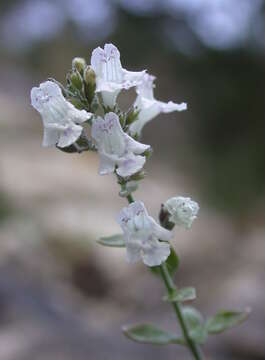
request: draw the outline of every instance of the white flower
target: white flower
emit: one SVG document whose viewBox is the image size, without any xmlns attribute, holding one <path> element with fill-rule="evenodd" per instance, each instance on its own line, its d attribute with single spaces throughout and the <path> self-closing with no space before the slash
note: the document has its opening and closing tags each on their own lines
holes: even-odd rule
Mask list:
<svg viewBox="0 0 265 360">
<path fill-rule="evenodd" d="M 147 211 L 144 205 L 141 201 L 132 202 L 128 207 L 123 208 L 118 216 L 118 221 L 124 233 L 124 237 L 126 246 L 127 260 L 131 263 L 137 262 L 138 260 L 142 259 L 144 263 L 149 266 L 158 266 L 167 259 L 170 253 L 170 247 L 169 243 L 162 241 L 168 241 L 172 238 L 172 233 L 159 225 L 155 221 L 152 217 L 148 215 Z M 160 241 L 157 239 L 164 240 Z"/>
<path fill-rule="evenodd" d="M 198 203 L 192 200 L 189 197 L 185 198 L 187 197 L 177 196 L 179 197 L 174 197 L 167 200 L 164 206 L 169 213 L 170 215 L 169 220 L 175 224 L 181 226 L 182 226 L 188 229 L 191 227 L 193 221 L 197 218 L 197 214 L 199 210 L 199 206 Z"/>
<path fill-rule="evenodd" d="M 136 72 L 128 71 L 122 68 L 120 60 L 120 54 L 118 49 L 112 44 L 105 44 L 104 49 L 98 47 L 93 50 L 91 60 L 91 65 L 96 75 L 96 92 L 100 92 L 103 99 L 104 105 L 113 108 L 116 102 L 116 99 L 119 93 L 123 89 L 128 89 L 135 86 L 139 85 L 142 81 L 143 76 L 146 71 Z"/>
<path fill-rule="evenodd" d="M 91 134 L 96 143 L 100 158 L 99 174 L 102 175 L 113 173 L 117 167 L 116 171 L 119 176 L 126 177 L 131 176 L 139 171 L 143 168 L 145 161 L 145 156 L 140 155 L 151 147 L 140 143 L 133 139 L 122 130 L 118 116 L 114 112 L 110 112 L 105 115 L 105 118 L 98 117 L 93 121 Z"/>
<path fill-rule="evenodd" d="M 71 145 L 80 137 L 83 128 L 79 125 L 90 118 L 92 114 L 85 111 L 76 109 L 72 104 L 65 99 L 59 86 L 51 81 L 47 81 L 39 85 L 41 86 L 32 88 L 31 93 L 31 104 L 40 114 L 43 120 L 44 132 L 43 141 L 42 145 L 46 147 L 56 145 L 63 148 Z"/>
<path fill-rule="evenodd" d="M 146 73 L 145 73 L 143 77 L 143 82 L 136 87 L 137 97 L 134 104 L 134 108 L 139 111 L 138 119 L 130 125 L 130 131 L 133 135 L 137 134 L 140 135 L 141 131 L 145 124 L 161 113 L 169 113 L 175 111 L 182 111 L 187 109 L 187 104 L 185 103 L 178 104 L 171 101 L 167 102 L 169 103 L 159 101 L 154 98 L 153 90 L 155 77 Z"/>
</svg>

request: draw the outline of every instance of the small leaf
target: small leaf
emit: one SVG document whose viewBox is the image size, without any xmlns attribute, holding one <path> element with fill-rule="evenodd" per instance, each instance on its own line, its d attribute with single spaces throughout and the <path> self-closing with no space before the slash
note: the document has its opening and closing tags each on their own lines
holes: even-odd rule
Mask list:
<svg viewBox="0 0 265 360">
<path fill-rule="evenodd" d="M 208 335 L 207 330 L 203 323 L 203 319 L 202 316 L 199 311 L 192 307 L 185 307 L 181 309 L 185 320 L 186 325 L 187 325 L 190 337 L 197 343 L 199 344 L 203 344 L 206 340 Z"/>
<path fill-rule="evenodd" d="M 150 324 L 139 324 L 139 325 L 124 327 L 122 329 L 125 336 L 132 340 L 137 342 L 144 343 L 159 345 L 175 344 L 179 344 L 184 345 L 185 341 L 182 339 L 177 337 L 177 335 L 173 333 L 170 333 Z"/>
<path fill-rule="evenodd" d="M 250 309 L 246 309 L 246 310 L 241 312 L 237 311 L 223 311 L 218 313 L 214 316 L 208 319 L 207 324 L 206 322 L 206 327 L 209 334 L 218 334 L 239 324 L 246 320 L 250 312 Z"/>
<path fill-rule="evenodd" d="M 115 247 L 125 247 L 125 243 L 123 234 L 118 234 L 108 237 L 102 237 L 98 240 L 96 241 L 100 244 L 104 246 Z"/>
<path fill-rule="evenodd" d="M 176 289 L 172 294 L 168 295 L 167 295 L 163 298 L 165 301 L 174 302 L 182 302 L 194 300 L 196 297 L 196 292 L 195 288 L 191 287 L 185 287 L 187 288 Z"/>
</svg>

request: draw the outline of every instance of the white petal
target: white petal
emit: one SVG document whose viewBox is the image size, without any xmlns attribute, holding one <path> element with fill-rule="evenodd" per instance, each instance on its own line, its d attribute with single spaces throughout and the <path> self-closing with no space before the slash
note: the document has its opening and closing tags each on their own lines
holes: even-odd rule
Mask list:
<svg viewBox="0 0 265 360">
<path fill-rule="evenodd" d="M 83 128 L 79 125 L 76 125 L 74 124 L 70 126 L 65 130 L 60 133 L 59 139 L 58 146 L 63 148 L 69 146 L 75 142 L 80 136 L 82 132 Z"/>
<path fill-rule="evenodd" d="M 116 103 L 117 97 L 119 94 L 121 90 L 122 89 L 119 89 L 111 91 L 103 91 L 99 88 L 98 91 L 101 91 L 101 92 L 103 103 L 106 107 L 111 107 L 109 108 L 113 109 Z"/>
<path fill-rule="evenodd" d="M 147 123 L 157 116 L 161 112 L 161 108 L 156 100 L 151 101 L 143 98 L 140 104 L 139 100 L 136 100 L 136 103 L 138 103 L 138 107 L 136 107 L 136 111 L 138 108 L 140 111 L 138 115 L 138 119 L 131 124 L 130 127 L 130 133 L 140 135 L 142 129 L 145 125 Z"/>
<path fill-rule="evenodd" d="M 138 200 L 130 204 L 127 208 L 128 208 L 131 215 L 131 216 L 135 216 L 142 212 L 146 215 L 148 215 L 147 211 L 143 202 Z"/>
<path fill-rule="evenodd" d="M 122 83 L 123 79 L 122 67 L 120 61 L 120 54 L 117 48 L 112 44 L 105 44 L 104 50 L 99 47 L 95 49 L 92 53 L 91 61 L 91 65 L 96 74 L 96 78 L 104 80 L 105 82 Z"/>
<path fill-rule="evenodd" d="M 144 156 L 143 156 L 131 154 L 130 155 L 123 159 L 119 161 L 117 170 L 117 174 L 122 177 L 128 177 L 136 173 L 142 169 L 144 165 L 146 160 Z"/>
<path fill-rule="evenodd" d="M 50 81 L 49 80 L 40 84 L 40 89 L 44 92 L 42 93 L 47 93 L 49 95 L 53 97 L 60 96 L 62 95 L 62 92 L 60 86 L 55 83 L 56 82 Z"/>
<path fill-rule="evenodd" d="M 80 124 L 88 120 L 92 117 L 93 114 L 85 110 L 81 110 L 77 109 L 69 102 L 67 102 L 69 109 L 69 114 L 68 112 L 69 119 L 71 119 L 74 123 L 79 124 Z"/>
<path fill-rule="evenodd" d="M 100 176 L 101 175 L 104 175 L 109 174 L 114 172 L 115 168 L 115 162 L 110 159 L 110 157 L 108 157 L 105 155 L 101 153 L 99 155 L 100 160 L 99 171 Z"/>
<path fill-rule="evenodd" d="M 139 96 L 139 97 L 151 100 L 154 100 L 154 95 L 153 93 L 154 85 L 153 83 L 155 79 L 155 76 L 145 73 L 142 79 L 143 81 L 137 86 L 136 91 Z"/>
<path fill-rule="evenodd" d="M 59 139 L 59 132 L 58 130 L 44 127 L 43 139 L 42 146 L 44 147 L 55 146 L 57 143 Z"/>
<path fill-rule="evenodd" d="M 158 103 L 161 108 L 161 112 L 166 113 L 168 113 L 176 111 L 182 111 L 187 110 L 187 104 L 183 102 L 184 103 L 178 104 L 171 101 L 167 102 L 169 103 L 159 101 Z"/>
<path fill-rule="evenodd" d="M 158 266 L 162 264 L 167 259 L 170 254 L 170 245 L 167 243 L 163 243 L 156 240 L 152 240 L 149 247 L 148 248 L 143 250 L 142 256 L 144 264 L 148 266 Z"/>
<path fill-rule="evenodd" d="M 141 154 L 147 150 L 150 149 L 150 145 L 146 145 L 139 142 L 135 140 L 131 137 L 129 135 L 125 134 L 126 138 L 127 146 L 127 151 L 132 152 L 135 154 Z"/>
<path fill-rule="evenodd" d="M 126 151 L 125 134 L 122 129 L 119 121 L 119 117 L 115 113 L 111 112 L 106 114 L 104 118 L 98 117 L 93 121 L 91 134 L 94 140 L 96 141 L 99 152 L 102 152 L 109 155 L 113 155 L 117 157 L 122 159 Z"/>
<path fill-rule="evenodd" d="M 128 89 L 135 86 L 140 85 L 143 81 L 143 79 L 146 73 L 146 70 L 141 71 L 137 72 L 130 71 L 123 69 L 123 87 L 124 89 Z"/>
<path fill-rule="evenodd" d="M 140 260 L 141 258 L 141 248 L 139 243 L 129 241 L 127 242 L 126 243 L 126 258 L 129 263 L 134 263 Z"/>
<path fill-rule="evenodd" d="M 152 221 L 153 232 L 158 239 L 166 241 L 170 241 L 172 238 L 172 232 L 164 228 L 157 223 L 153 218 L 149 216 L 151 223 Z"/>
</svg>

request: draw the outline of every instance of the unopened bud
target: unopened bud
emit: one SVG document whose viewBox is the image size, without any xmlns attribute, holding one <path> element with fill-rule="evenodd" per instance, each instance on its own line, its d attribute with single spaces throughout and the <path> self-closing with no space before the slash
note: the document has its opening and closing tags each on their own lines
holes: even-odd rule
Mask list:
<svg viewBox="0 0 265 360">
<path fill-rule="evenodd" d="M 81 90 L 83 85 L 83 83 L 81 75 L 77 71 L 73 71 L 70 76 L 71 81 L 73 86 L 79 90 Z"/>
<path fill-rule="evenodd" d="M 72 68 L 73 70 L 77 70 L 80 74 L 83 74 L 84 70 L 86 66 L 86 62 L 84 58 L 79 57 L 75 57 L 72 61 Z"/>
<path fill-rule="evenodd" d="M 199 207 L 198 203 L 192 200 L 188 197 L 176 196 L 178 197 L 174 197 L 167 200 L 164 205 L 164 209 L 170 214 L 169 221 L 179 226 L 181 226 L 187 229 L 191 228 L 192 222 L 197 218 L 198 210 L 199 212 Z"/>
<path fill-rule="evenodd" d="M 94 71 L 91 67 L 92 66 L 87 66 L 84 73 L 84 79 L 86 83 L 87 84 L 93 86 L 95 86 L 96 82 L 96 75 Z"/>
<path fill-rule="evenodd" d="M 87 66 L 84 72 L 85 90 L 86 96 L 88 100 L 89 103 L 91 104 L 94 98 L 96 87 L 96 75 L 93 69 L 89 66 Z"/>
</svg>

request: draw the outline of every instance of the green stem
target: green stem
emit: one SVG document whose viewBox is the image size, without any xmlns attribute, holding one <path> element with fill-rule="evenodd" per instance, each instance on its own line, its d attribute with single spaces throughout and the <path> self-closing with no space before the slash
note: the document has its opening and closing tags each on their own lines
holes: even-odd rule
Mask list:
<svg viewBox="0 0 265 360">
<path fill-rule="evenodd" d="M 177 302 L 172 302 L 172 305 L 175 311 L 178 320 L 187 346 L 190 350 L 195 360 L 203 360 L 203 356 L 198 346 L 197 345 L 190 336 L 188 330 L 185 320 L 183 316 L 180 304 Z M 169 273 L 165 263 L 161 263 L 160 268 L 161 276 L 166 287 L 169 295 L 175 290 L 175 287 L 172 279 Z M 135 201 L 132 195 L 130 193 L 127 197 L 129 204 L 134 202 Z"/>
<path fill-rule="evenodd" d="M 184 337 L 187 345 L 196 360 L 203 360 L 203 357 L 199 348 L 189 335 L 187 326 L 185 322 L 185 320 L 182 313 L 180 304 L 177 302 L 172 302 L 172 305 L 175 311 L 177 317 Z M 161 267 L 160 268 L 161 276 L 167 289 L 169 296 L 175 289 L 175 287 L 171 277 L 169 273 L 165 263 L 164 263 L 159 266 Z"/>
<path fill-rule="evenodd" d="M 126 197 L 129 203 L 130 204 L 134 202 L 133 196 L 130 194 Z"/>
</svg>

